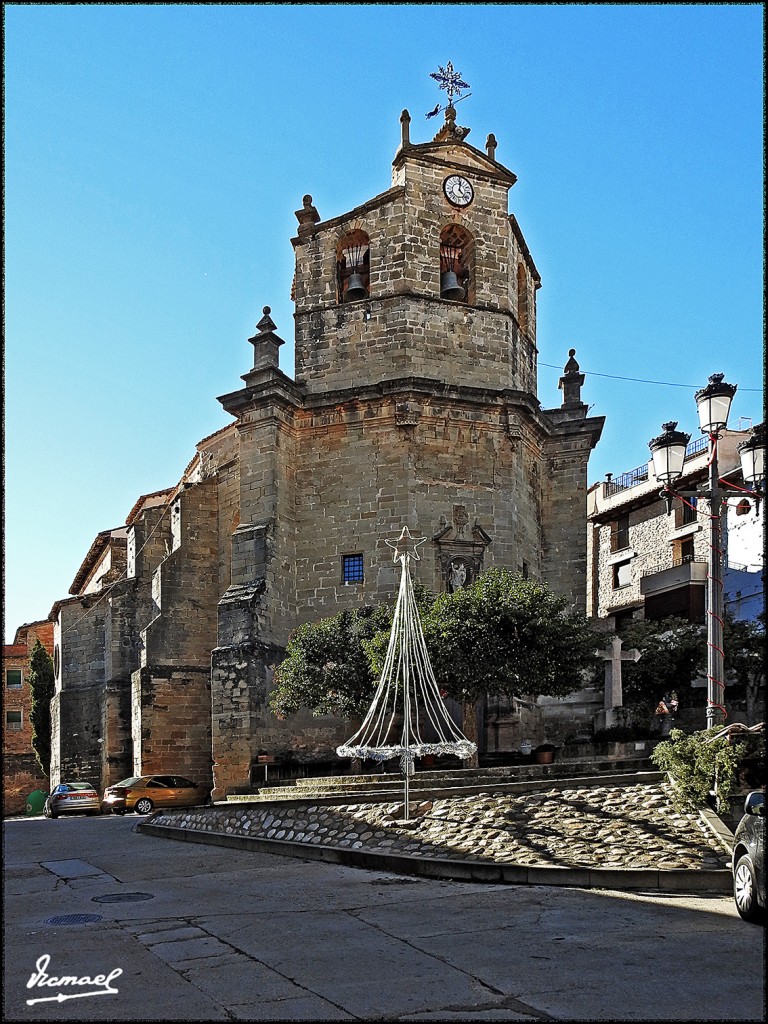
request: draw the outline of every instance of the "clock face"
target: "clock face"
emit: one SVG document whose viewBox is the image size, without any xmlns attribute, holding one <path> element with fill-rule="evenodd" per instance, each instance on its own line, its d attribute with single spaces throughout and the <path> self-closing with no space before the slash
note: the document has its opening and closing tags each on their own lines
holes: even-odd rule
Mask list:
<svg viewBox="0 0 768 1024">
<path fill-rule="evenodd" d="M 446 197 L 451 204 L 458 207 L 466 207 L 471 203 L 474 197 L 474 189 L 470 182 L 465 178 L 459 175 L 451 175 L 444 180 L 443 185 L 443 190 Z"/>
</svg>

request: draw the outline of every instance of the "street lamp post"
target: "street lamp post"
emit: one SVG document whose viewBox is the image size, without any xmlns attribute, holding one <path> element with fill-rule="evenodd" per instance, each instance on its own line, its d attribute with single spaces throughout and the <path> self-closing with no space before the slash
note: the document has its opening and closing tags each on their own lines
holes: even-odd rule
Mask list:
<svg viewBox="0 0 768 1024">
<path fill-rule="evenodd" d="M 745 493 L 722 488 L 719 476 L 717 445 L 722 432 L 726 427 L 731 403 L 738 386 L 724 382 L 723 373 L 710 376 L 708 385 L 695 393 L 701 431 L 709 436 L 708 489 L 703 493 L 709 500 L 709 517 L 710 521 L 707 599 L 707 730 L 720 725 L 726 716 L 724 701 L 723 596 L 721 534 L 722 499 L 725 494 Z M 663 424 L 664 433 L 649 443 L 656 477 L 663 485 L 661 494 L 670 515 L 675 494 L 672 486 L 682 475 L 686 449 L 690 435 L 677 430 L 677 421 Z M 762 424 L 753 430 L 752 436 L 738 446 L 745 483 L 751 484 L 757 503 L 764 480 L 764 433 Z"/>
</svg>

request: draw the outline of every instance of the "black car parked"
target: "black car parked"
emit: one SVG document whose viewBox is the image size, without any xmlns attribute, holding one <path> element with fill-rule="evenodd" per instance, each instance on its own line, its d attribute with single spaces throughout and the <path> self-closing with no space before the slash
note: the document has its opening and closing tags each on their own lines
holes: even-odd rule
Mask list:
<svg viewBox="0 0 768 1024">
<path fill-rule="evenodd" d="M 745 920 L 755 922 L 764 920 L 766 904 L 765 865 L 764 861 L 765 841 L 765 794 L 761 791 L 753 791 L 746 796 L 743 815 L 734 835 L 734 847 L 732 860 L 734 901 L 739 914 Z"/>
</svg>

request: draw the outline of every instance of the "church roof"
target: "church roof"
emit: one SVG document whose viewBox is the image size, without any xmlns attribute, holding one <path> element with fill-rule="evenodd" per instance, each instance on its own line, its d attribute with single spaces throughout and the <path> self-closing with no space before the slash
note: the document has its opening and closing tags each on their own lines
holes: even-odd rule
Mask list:
<svg viewBox="0 0 768 1024">
<path fill-rule="evenodd" d="M 119 527 L 109 530 L 101 531 L 94 540 L 69 589 L 69 593 L 73 595 L 79 594 L 99 560 L 113 540 L 124 543 L 127 537 L 127 527 Z"/>
</svg>

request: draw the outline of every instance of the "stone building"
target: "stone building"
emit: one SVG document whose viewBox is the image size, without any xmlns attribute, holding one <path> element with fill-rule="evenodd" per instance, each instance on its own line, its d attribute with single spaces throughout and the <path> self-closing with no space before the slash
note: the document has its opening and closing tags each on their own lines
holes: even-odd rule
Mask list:
<svg viewBox="0 0 768 1024">
<path fill-rule="evenodd" d="M 587 612 L 597 618 L 612 618 L 616 631 L 633 618 L 660 619 L 675 615 L 702 624 L 705 620 L 709 548 L 709 501 L 691 494 L 707 483 L 709 454 L 707 436 L 688 444 L 683 473 L 674 489 L 687 495 L 675 498 L 669 515 L 660 494 L 661 484 L 655 479 L 652 460 L 616 477 L 611 476 L 588 489 L 588 571 Z M 737 491 L 722 504 L 722 573 L 725 608 L 739 618 L 755 618 L 764 608 L 764 505 L 749 493 Z M 726 430 L 718 444 L 721 479 L 743 488 L 737 445 L 749 437 L 749 431 Z"/>
<path fill-rule="evenodd" d="M 670 512 L 660 494 L 661 485 L 654 475 L 653 460 L 590 487 L 588 495 L 588 615 L 608 621 L 617 633 L 634 620 L 658 620 L 673 616 L 704 625 L 707 620 L 707 589 L 709 585 L 710 529 L 710 504 L 705 495 L 709 473 L 709 442 L 706 436 L 688 444 L 682 475 L 673 488 L 681 495 L 674 498 Z M 724 610 L 737 619 L 756 619 L 765 609 L 764 546 L 764 503 L 744 488 L 737 448 L 750 436 L 750 431 L 724 430 L 718 444 L 719 473 L 724 489 L 732 492 L 721 502 L 720 539 Z M 690 729 L 702 728 L 702 709 L 708 681 L 704 675 L 692 682 L 692 689 L 675 720 L 679 728 Z M 729 718 L 738 721 L 753 715 L 748 702 L 744 713 L 739 705 L 728 707 Z M 763 706 L 764 687 L 756 705 Z M 730 686 L 727 670 L 723 681 Z"/>
<path fill-rule="evenodd" d="M 121 527 L 98 535 L 74 582 L 69 599 L 56 604 L 57 750 L 51 781 L 68 772 L 92 773 L 103 785 L 129 773 L 171 770 L 214 782 L 214 798 L 253 785 L 261 756 L 274 756 L 297 763 L 329 762 L 350 723 L 303 713 L 279 722 L 266 707 L 273 671 L 295 626 L 348 608 L 394 600 L 398 580 L 386 540 L 396 538 L 404 525 L 427 539 L 417 578 L 435 591 L 463 584 L 494 564 L 544 580 L 584 611 L 587 580 L 585 524 L 588 458 L 600 435 L 603 419 L 589 416 L 580 395 L 584 380 L 572 349 L 560 383 L 559 405 L 544 409 L 537 395 L 536 297 L 541 280 L 507 198 L 516 176 L 496 160 L 496 140 L 489 134 L 484 150 L 470 145 L 449 104 L 443 125 L 431 142 L 411 143 L 407 110 L 401 115 L 401 141 L 394 158 L 390 188 L 356 208 L 323 221 L 308 194 L 299 210 L 295 249 L 295 372 L 293 379 L 279 369 L 280 338 L 267 306 L 252 338 L 253 362 L 238 388 L 218 399 L 234 422 L 198 444 L 195 456 L 175 488 L 140 498 Z"/>
<path fill-rule="evenodd" d="M 20 626 L 15 632 L 13 645 L 3 645 L 3 811 L 4 815 L 22 813 L 25 809 L 27 795 L 35 789 L 48 790 L 48 777 L 41 771 L 32 746 L 32 729 L 30 716 L 32 700 L 28 678 L 31 654 L 38 639 L 49 654 L 53 655 L 53 624 L 49 621 L 39 621 Z"/>
</svg>

